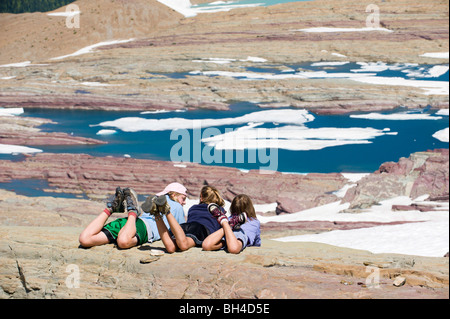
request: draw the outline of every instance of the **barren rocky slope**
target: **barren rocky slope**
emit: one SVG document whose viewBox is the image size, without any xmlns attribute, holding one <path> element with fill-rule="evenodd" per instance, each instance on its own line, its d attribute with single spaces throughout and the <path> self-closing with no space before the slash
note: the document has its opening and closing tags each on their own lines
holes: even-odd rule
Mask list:
<svg viewBox="0 0 450 319">
<path fill-rule="evenodd" d="M 66 133 L 58 132 L 44 132 L 38 127 L 44 124 L 52 123 L 52 121 L 46 119 L 11 116 L 0 116 L 0 144 L 21 145 L 54 145 L 87 144 L 104 144 L 105 142 L 99 140 L 70 135 Z"/>
<path fill-rule="evenodd" d="M 95 157 L 83 154 L 62 154 L 40 153 L 20 161 L 0 160 L 0 181 L 6 182 L 15 179 L 43 179 L 48 181 L 50 186 L 56 188 L 56 191 L 83 195 L 93 199 L 103 199 L 114 191 L 117 186 L 134 188 L 138 193 L 143 195 L 154 194 L 161 191 L 165 186 L 174 181 L 182 182 L 188 189 L 188 194 L 193 197 L 199 197 L 200 189 L 205 185 L 213 185 L 219 189 L 224 198 L 230 201 L 238 194 L 243 193 L 251 194 L 256 204 L 272 203 L 276 201 L 280 201 L 280 211 L 291 212 L 313 207 L 334 201 L 338 198 L 331 193 L 343 187 L 347 181 L 341 174 L 309 174 L 305 176 L 294 174 L 284 174 L 277 172 L 270 174 L 262 174 L 257 170 L 244 173 L 234 168 L 211 166 L 203 166 L 196 163 L 186 163 L 184 168 L 174 167 L 174 163 L 169 162 L 129 158 L 109 157 Z M 127 167 L 125 172 L 122 167 Z"/>
<path fill-rule="evenodd" d="M 392 31 L 323 33 L 304 33 L 295 30 L 314 27 L 347 27 L 362 28 L 366 26 L 366 4 L 356 1 L 329 1 L 319 0 L 198 15 L 188 19 L 153 0 L 143 9 L 143 1 L 116 1 L 109 7 L 102 1 L 94 3 L 80 0 L 76 2 L 82 11 L 80 29 L 66 29 L 64 17 L 49 17 L 44 13 L 14 16 L 2 15 L 1 63 L 29 61 L 35 64 L 24 68 L 1 68 L 0 76 L 11 79 L 0 81 L 0 106 L 12 106 L 58 108 L 135 109 L 140 110 L 194 108 L 226 109 L 231 101 L 253 101 L 271 106 L 290 106 L 309 109 L 318 113 L 336 113 L 391 109 L 401 105 L 412 108 L 431 106 L 438 108 L 448 108 L 448 95 L 427 95 L 423 90 L 402 86 L 371 85 L 343 79 L 299 79 L 237 81 L 226 77 L 186 76 L 178 78 L 170 73 L 216 70 L 238 72 L 244 67 L 255 66 L 248 56 L 266 59 L 268 65 L 293 64 L 308 61 L 336 61 L 437 64 L 448 63 L 448 59 L 434 59 L 420 56 L 425 52 L 448 52 L 448 3 L 444 1 L 374 1 L 380 8 L 381 26 Z M 92 53 L 56 60 L 49 60 L 60 55 L 70 54 L 86 46 L 109 40 L 131 40 L 129 42 L 100 47 Z M 192 61 L 210 58 L 224 58 L 236 60 L 231 64 L 199 63 Z"/>
<path fill-rule="evenodd" d="M 100 42 L 126 38 L 140 37 L 163 30 L 168 27 L 175 25 L 183 17 L 155 0 L 133 0 L 129 1 L 119 0 L 102 0 L 96 1 L 80 0 L 71 3 L 78 6 L 81 12 L 79 28 L 70 28 L 66 26 L 66 16 L 49 16 L 47 12 L 42 12 L 19 14 L 0 14 L 0 45 L 2 49 L 0 53 L 0 64 L 28 61 L 36 63 L 60 56 L 70 54 L 84 47 Z M 65 12 L 67 6 L 55 10 L 50 13 Z"/>
</svg>

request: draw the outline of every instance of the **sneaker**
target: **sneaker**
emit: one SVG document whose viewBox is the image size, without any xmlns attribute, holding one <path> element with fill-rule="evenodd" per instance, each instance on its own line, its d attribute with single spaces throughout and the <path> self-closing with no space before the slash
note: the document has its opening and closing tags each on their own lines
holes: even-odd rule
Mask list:
<svg viewBox="0 0 450 319">
<path fill-rule="evenodd" d="M 227 218 L 227 217 L 223 208 L 218 205 L 214 203 L 212 203 L 208 205 L 208 210 L 213 217 L 221 224 L 222 221 Z"/>
<path fill-rule="evenodd" d="M 165 195 L 161 195 L 154 200 L 155 205 L 156 203 L 156 208 L 159 213 L 163 215 L 170 213 L 170 206 Z"/>
<path fill-rule="evenodd" d="M 120 187 L 116 187 L 115 195 L 111 196 L 108 202 L 107 203 L 107 207 L 110 211 L 112 213 L 117 213 L 117 212 L 121 213 L 125 211 L 124 200 L 124 195 L 122 190 Z"/>
<path fill-rule="evenodd" d="M 138 217 L 142 214 L 142 210 L 138 202 L 138 197 L 136 193 L 133 189 L 129 188 L 124 188 L 123 193 L 125 198 L 126 206 L 127 213 L 131 211 L 136 213 L 137 217 Z"/>
<path fill-rule="evenodd" d="M 154 215 L 154 213 L 156 210 L 156 205 L 154 202 L 154 200 L 158 197 L 155 195 L 149 195 L 141 206 L 141 207 L 143 211 L 152 215 Z"/>
<path fill-rule="evenodd" d="M 154 195 L 149 195 L 144 202 L 141 207 L 142 208 L 144 212 L 148 213 L 154 216 L 167 215 L 170 211 L 170 206 L 168 203 L 165 195 L 158 196 Z"/>
<path fill-rule="evenodd" d="M 246 222 L 247 222 L 248 218 L 247 219 L 247 215 L 246 212 L 235 215 L 230 215 L 232 216 L 228 219 L 230 226 L 233 230 L 237 230 L 241 228 L 239 227 Z"/>
</svg>

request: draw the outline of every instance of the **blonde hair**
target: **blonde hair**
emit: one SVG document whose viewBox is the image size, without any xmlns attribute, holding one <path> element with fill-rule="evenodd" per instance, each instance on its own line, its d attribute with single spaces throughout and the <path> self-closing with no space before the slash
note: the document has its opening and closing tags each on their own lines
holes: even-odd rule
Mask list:
<svg viewBox="0 0 450 319">
<path fill-rule="evenodd" d="M 244 194 L 240 194 L 235 197 L 232 202 L 230 209 L 231 214 L 236 215 L 244 212 L 247 214 L 248 218 L 257 219 L 256 213 L 251 199 L 250 197 Z"/>
<path fill-rule="evenodd" d="M 185 196 L 183 194 L 173 191 L 171 191 L 167 194 L 172 201 L 176 201 L 176 197 L 180 196 L 181 195 Z"/>
<path fill-rule="evenodd" d="M 223 207 L 226 204 L 220 195 L 219 192 L 215 187 L 209 186 L 205 186 L 201 189 L 200 196 L 200 203 L 210 204 L 213 203 Z"/>
</svg>

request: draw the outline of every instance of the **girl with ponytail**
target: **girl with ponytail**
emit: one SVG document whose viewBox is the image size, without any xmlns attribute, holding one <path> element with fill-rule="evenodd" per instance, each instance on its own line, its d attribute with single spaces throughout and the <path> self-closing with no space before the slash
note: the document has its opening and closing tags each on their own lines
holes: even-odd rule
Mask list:
<svg viewBox="0 0 450 319">
<path fill-rule="evenodd" d="M 170 226 L 170 232 L 167 228 L 161 218 L 156 218 L 158 230 L 162 241 L 168 253 L 172 253 L 178 250 L 183 251 L 187 250 L 193 247 L 202 247 L 202 244 L 206 237 L 222 228 L 218 221 L 212 216 L 208 210 L 208 205 L 213 204 L 223 207 L 225 203 L 217 189 L 211 186 L 205 186 L 201 189 L 200 196 L 200 203 L 191 207 L 188 212 L 188 217 L 186 223 L 179 224 L 169 211 L 165 215 Z"/>
</svg>

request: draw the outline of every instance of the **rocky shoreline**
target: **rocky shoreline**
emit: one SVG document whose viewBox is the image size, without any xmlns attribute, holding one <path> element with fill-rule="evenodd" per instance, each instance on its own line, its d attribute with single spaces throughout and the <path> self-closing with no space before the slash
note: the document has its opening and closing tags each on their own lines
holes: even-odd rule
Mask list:
<svg viewBox="0 0 450 319">
<path fill-rule="evenodd" d="M 262 173 L 258 170 L 243 172 L 235 168 L 215 166 L 205 166 L 195 163 L 183 163 L 183 167 L 171 162 L 119 157 L 96 157 L 84 154 L 63 154 L 39 153 L 18 161 L 0 160 L 0 182 L 6 182 L 17 179 L 37 179 L 46 180 L 51 188 L 58 192 L 81 194 L 92 199 L 105 199 L 118 186 L 134 188 L 139 194 L 145 195 L 157 193 L 174 180 L 185 185 L 190 196 L 196 198 L 204 185 L 213 185 L 218 188 L 225 199 L 230 201 L 238 194 L 245 193 L 251 195 L 256 205 L 277 202 L 276 214 L 291 213 L 334 202 L 339 199 L 335 193 L 351 182 L 340 173 L 332 173 L 324 174 L 312 173 L 304 175 L 275 172 L 269 173 Z M 398 163 L 383 163 L 379 170 L 363 178 L 353 187 L 346 191 L 343 201 L 351 204 L 349 210 L 362 210 L 387 199 L 398 196 L 407 196 L 413 199 L 426 194 L 437 200 L 449 200 L 449 149 L 438 149 L 430 151 L 413 153 L 409 158 L 401 158 Z"/>
<path fill-rule="evenodd" d="M 246 173 L 234 168 L 214 166 L 205 166 L 194 163 L 183 163 L 183 167 L 176 167 L 177 163 L 141 159 L 114 157 L 96 157 L 84 154 L 63 154 L 40 153 L 27 157 L 22 161 L 0 160 L 0 182 L 6 182 L 17 179 L 37 179 L 46 180 L 53 191 L 84 195 L 92 199 L 105 199 L 107 195 L 112 194 L 117 186 L 130 187 L 134 188 L 138 193 L 143 195 L 154 194 L 161 191 L 166 185 L 174 181 L 182 182 L 188 189 L 188 194 L 195 199 L 204 185 L 213 185 L 219 188 L 224 198 L 230 201 L 238 194 L 243 193 L 251 194 L 256 204 L 279 202 L 279 212 L 291 212 L 313 207 L 335 201 L 337 197 L 331 193 L 337 191 L 348 182 L 341 174 L 309 174 L 305 176 L 294 174 L 284 174 L 277 172 L 270 174 L 262 174 L 257 170 Z"/>
<path fill-rule="evenodd" d="M 76 136 L 61 132 L 45 132 L 38 127 L 44 124 L 53 124 L 53 122 L 47 119 L 33 118 L 14 116 L 0 116 L 0 144 L 19 145 L 35 146 L 42 145 L 74 145 L 97 144 L 105 144 L 105 142 L 95 139 Z"/>
</svg>

